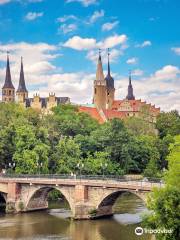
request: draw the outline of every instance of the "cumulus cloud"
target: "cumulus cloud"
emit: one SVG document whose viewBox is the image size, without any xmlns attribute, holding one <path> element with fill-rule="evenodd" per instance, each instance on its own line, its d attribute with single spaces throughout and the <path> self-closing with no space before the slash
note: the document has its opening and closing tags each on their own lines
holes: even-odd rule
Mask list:
<svg viewBox="0 0 180 240">
<path fill-rule="evenodd" d="M 75 36 L 71 38 L 63 44 L 64 47 L 73 48 L 71 49 L 80 50 L 88 50 L 96 47 L 97 44 L 95 39 L 93 38 L 82 38 L 78 36 Z"/>
<path fill-rule="evenodd" d="M 64 15 L 64 16 L 57 18 L 57 21 L 61 23 L 63 23 L 69 20 L 75 20 L 78 18 L 74 15 Z"/>
<path fill-rule="evenodd" d="M 27 83 L 32 84 L 40 84 L 45 82 L 44 77 L 42 77 L 42 74 L 49 73 L 47 74 L 53 73 L 57 70 L 55 66 L 51 63 L 52 60 L 56 58 L 61 55 L 58 52 L 58 47 L 54 45 L 50 45 L 46 43 L 40 43 L 32 44 L 24 42 L 19 42 L 21 43 L 1 44 L 0 45 L 0 50 L 1 48 L 0 57 L 0 61 L 5 63 L 6 59 L 6 51 L 8 50 L 10 53 L 10 57 L 12 77 L 13 81 L 17 87 L 18 79 L 19 79 L 20 63 L 20 59 L 23 55 L 24 67 L 26 74 L 26 79 Z M 5 67 L 1 67 L 3 68 L 0 68 L 0 79 L 1 85 L 4 81 L 5 75 Z"/>
<path fill-rule="evenodd" d="M 25 17 L 26 20 L 31 21 L 32 21 L 43 16 L 45 14 L 42 12 L 28 12 L 26 16 Z"/>
<path fill-rule="evenodd" d="M 112 49 L 110 53 L 110 61 L 112 62 L 116 62 L 119 56 L 123 55 L 123 51 L 118 49 Z M 87 53 L 86 58 L 90 60 L 96 64 L 97 62 L 97 50 L 91 50 Z M 107 63 L 107 50 L 104 49 L 101 51 L 102 61 L 105 63 Z"/>
<path fill-rule="evenodd" d="M 0 0 L 0 5 L 6 4 L 10 2 L 12 0 Z"/>
<path fill-rule="evenodd" d="M 175 54 L 180 55 L 180 47 L 172 47 L 171 49 Z"/>
<path fill-rule="evenodd" d="M 129 59 L 125 62 L 128 64 L 137 64 L 138 60 L 138 58 L 134 57 Z"/>
<path fill-rule="evenodd" d="M 101 11 L 95 11 L 91 17 L 90 18 L 89 22 L 92 23 L 96 22 L 98 19 L 103 17 L 105 13 L 104 10 L 99 10 Z"/>
<path fill-rule="evenodd" d="M 135 45 L 137 46 L 135 47 L 143 48 L 149 46 L 153 45 L 152 44 L 151 41 L 147 40 L 142 43 L 140 44 Z"/>
<path fill-rule="evenodd" d="M 79 2 L 80 3 L 85 7 L 87 7 L 91 5 L 97 4 L 99 2 L 96 0 L 66 0 L 66 3 Z"/>
<path fill-rule="evenodd" d="M 97 42 L 96 39 L 92 38 L 82 38 L 79 36 L 74 36 L 65 42 L 63 45 L 65 47 L 71 48 L 77 50 L 88 50 L 98 48 L 106 49 L 107 48 L 112 48 L 118 45 L 120 45 L 124 44 L 127 40 L 127 36 L 124 34 L 120 35 L 116 35 L 108 37 L 105 39 L 101 41 Z"/>
<path fill-rule="evenodd" d="M 0 5 L 6 4 L 12 2 L 13 0 L 4 0 L 0 0 Z M 41 2 L 44 0 L 24 0 L 25 1 L 31 3 Z M 21 2 L 23 2 L 23 0 L 15 0 L 14 1 Z"/>
<path fill-rule="evenodd" d="M 124 34 L 120 35 L 116 35 L 108 37 L 103 41 L 98 43 L 99 47 L 100 47 L 104 49 L 108 48 L 112 48 L 118 45 L 124 44 L 127 40 L 127 36 Z"/>
<path fill-rule="evenodd" d="M 113 22 L 108 22 L 103 24 L 102 27 L 102 31 L 109 31 L 116 27 L 119 23 L 119 21 L 115 21 Z"/>
<path fill-rule="evenodd" d="M 77 24 L 71 23 L 73 24 L 64 24 L 66 23 L 63 24 L 59 27 L 58 32 L 62 32 L 61 31 L 65 34 L 76 31 L 78 27 L 77 28 Z"/>
<path fill-rule="evenodd" d="M 136 69 L 132 71 L 132 76 L 142 76 L 144 72 L 142 72 L 144 71 L 140 69 Z"/>
</svg>

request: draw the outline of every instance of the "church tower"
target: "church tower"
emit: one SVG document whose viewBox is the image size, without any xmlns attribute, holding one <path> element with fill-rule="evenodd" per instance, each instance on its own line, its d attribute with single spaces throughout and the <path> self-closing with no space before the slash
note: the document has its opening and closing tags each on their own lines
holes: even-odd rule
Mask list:
<svg viewBox="0 0 180 240">
<path fill-rule="evenodd" d="M 101 53 L 99 49 L 99 55 L 97 67 L 96 76 L 96 80 L 94 82 L 94 93 L 93 102 L 98 109 L 106 109 L 107 97 L 106 84 L 106 80 L 104 79 L 103 68 L 102 66 Z"/>
<path fill-rule="evenodd" d="M 19 83 L 18 88 L 16 92 L 16 94 L 18 98 L 18 102 L 20 103 L 24 103 L 25 99 L 28 98 L 28 92 L 26 88 L 24 75 L 23 64 L 23 60 L 21 56 L 21 67 L 20 72 Z"/>
<path fill-rule="evenodd" d="M 2 101 L 5 102 L 14 102 L 15 100 L 15 89 L 12 83 L 11 77 L 10 66 L 9 61 L 9 57 L 7 53 L 7 58 L 6 73 L 5 82 L 3 87 L 2 88 Z"/>
<path fill-rule="evenodd" d="M 111 75 L 110 66 L 109 55 L 110 57 L 109 48 L 108 50 L 108 72 L 106 78 L 105 77 L 107 88 L 107 109 L 111 109 L 112 107 L 112 103 L 113 105 L 115 91 L 114 84 L 114 80 Z"/>
<path fill-rule="evenodd" d="M 128 89 L 128 93 L 126 97 L 127 100 L 135 100 L 135 98 L 133 94 L 133 89 L 131 81 L 131 73 L 130 71 L 129 78 L 129 82 Z"/>
</svg>

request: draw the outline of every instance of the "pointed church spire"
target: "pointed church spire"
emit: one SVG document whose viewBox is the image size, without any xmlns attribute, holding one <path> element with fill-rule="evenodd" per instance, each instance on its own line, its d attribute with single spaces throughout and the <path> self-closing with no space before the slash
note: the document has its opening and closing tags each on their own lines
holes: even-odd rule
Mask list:
<svg viewBox="0 0 180 240">
<path fill-rule="evenodd" d="M 104 77 L 102 64 L 101 55 L 101 49 L 99 49 L 99 55 L 97 67 L 96 76 L 96 80 L 99 81 L 104 81 Z"/>
<path fill-rule="evenodd" d="M 21 56 L 21 65 L 20 74 L 19 83 L 18 87 L 17 92 L 27 92 L 26 86 L 25 83 L 24 73 L 23 66 L 23 59 Z"/>
<path fill-rule="evenodd" d="M 14 89 L 14 87 L 12 83 L 11 76 L 10 67 L 9 58 L 9 54 L 7 51 L 7 58 L 6 73 L 5 82 L 3 88 L 1 89 L 8 88 Z"/>
<path fill-rule="evenodd" d="M 114 80 L 111 75 L 110 66 L 110 52 L 108 47 L 108 72 L 106 78 L 105 78 L 107 85 L 108 88 L 113 88 L 114 90 Z"/>
<path fill-rule="evenodd" d="M 127 100 L 135 100 L 135 98 L 133 94 L 133 89 L 131 79 L 131 71 L 129 71 L 129 80 L 128 91 L 128 95 L 126 97 Z"/>
<path fill-rule="evenodd" d="M 108 75 L 110 75 L 110 65 L 109 58 L 110 54 L 109 49 L 108 47 Z"/>
</svg>

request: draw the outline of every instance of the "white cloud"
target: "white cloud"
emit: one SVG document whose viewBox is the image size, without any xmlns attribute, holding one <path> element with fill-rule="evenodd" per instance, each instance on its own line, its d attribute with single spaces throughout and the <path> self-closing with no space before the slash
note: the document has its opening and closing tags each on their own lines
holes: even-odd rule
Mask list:
<svg viewBox="0 0 180 240">
<path fill-rule="evenodd" d="M 98 43 L 98 46 L 104 49 L 108 48 L 112 48 L 118 45 L 124 44 L 127 40 L 127 36 L 124 34 L 120 35 L 116 35 L 108 37 L 103 41 Z"/>
<path fill-rule="evenodd" d="M 172 47 L 171 49 L 175 54 L 180 55 L 180 47 Z"/>
<path fill-rule="evenodd" d="M 78 2 L 82 4 L 84 7 L 89 7 L 87 6 L 93 5 L 98 3 L 97 0 L 66 0 L 66 3 Z"/>
<path fill-rule="evenodd" d="M 0 0 L 0 5 L 6 4 L 10 2 L 12 0 Z"/>
<path fill-rule="evenodd" d="M 134 57 L 129 59 L 125 62 L 128 64 L 137 64 L 138 60 L 138 58 Z"/>
<path fill-rule="evenodd" d="M 170 80 L 174 79 L 176 76 L 176 75 L 180 73 L 180 71 L 178 67 L 171 65 L 167 65 L 165 66 L 159 70 L 154 73 L 151 77 L 151 79 L 159 81 L 157 80 L 164 80 L 162 81 Z"/>
<path fill-rule="evenodd" d="M 79 36 L 74 36 L 65 42 L 63 45 L 65 47 L 71 48 L 77 50 L 88 50 L 98 48 L 106 49 L 108 48 L 112 48 L 118 45 L 120 45 L 124 44 L 127 40 L 127 36 L 123 34 L 121 35 L 115 35 L 107 38 L 99 42 L 95 41 L 97 40 L 93 38 L 82 38 Z"/>
<path fill-rule="evenodd" d="M 95 48 L 97 44 L 95 39 L 93 38 L 82 38 L 78 36 L 75 36 L 71 38 L 63 44 L 64 47 L 73 48 L 71 49 L 80 50 L 87 50 Z"/>
<path fill-rule="evenodd" d="M 76 31 L 78 27 L 77 26 L 77 25 L 73 23 L 71 24 L 63 24 L 59 27 L 58 31 L 60 32 L 61 31 L 65 34 Z"/>
<path fill-rule="evenodd" d="M 119 23 L 119 21 L 115 21 L 113 22 L 108 22 L 103 24 L 102 27 L 102 31 L 109 31 L 116 27 Z"/>
<path fill-rule="evenodd" d="M 13 0 L 4 0 L 0 0 L 0 5 L 6 4 L 12 2 Z M 41 2 L 44 0 L 24 0 L 25 1 L 31 3 Z M 14 1 L 21 2 L 23 2 L 23 0 L 15 0 Z"/>
<path fill-rule="evenodd" d="M 142 76 L 144 72 L 142 72 L 144 71 L 140 69 L 136 69 L 132 71 L 132 76 Z"/>
<path fill-rule="evenodd" d="M 122 51 L 118 49 L 112 49 L 110 53 L 110 61 L 113 62 L 117 61 L 118 57 L 122 55 L 123 55 L 123 51 Z M 98 55 L 97 50 L 91 50 L 87 53 L 86 58 L 90 60 L 96 64 L 97 62 L 97 57 Z M 102 61 L 105 63 L 107 63 L 107 49 L 106 51 L 105 49 L 101 51 Z"/>
<path fill-rule="evenodd" d="M 24 42 L 20 42 L 18 43 L 4 44 L 0 44 L 0 50 L 1 48 L 0 57 L 0 61 L 6 61 L 6 51 L 8 50 L 10 53 L 10 58 L 12 78 L 14 83 L 16 87 L 18 82 L 19 77 L 20 65 L 20 60 L 21 56 L 23 56 L 24 68 L 26 74 L 26 80 L 29 85 L 45 83 L 45 81 L 44 74 L 52 74 L 56 71 L 59 70 L 50 61 L 60 56 L 61 55 L 56 52 L 58 51 L 58 47 L 54 45 L 50 45 L 46 43 L 40 43 L 32 44 Z M 1 85 L 3 81 L 4 83 L 5 73 L 5 68 L 3 67 L 4 68 L 0 68 L 0 79 Z"/>
<path fill-rule="evenodd" d="M 44 13 L 42 12 L 28 12 L 26 16 L 25 15 L 26 20 L 32 21 L 38 18 L 43 16 Z"/>
<path fill-rule="evenodd" d="M 142 43 L 140 44 L 135 45 L 137 46 L 135 47 L 143 48 L 149 46 L 153 45 L 152 44 L 151 41 L 147 40 Z"/>
<path fill-rule="evenodd" d="M 69 20 L 75 20 L 78 18 L 76 16 L 72 15 L 64 15 L 63 17 L 59 17 L 57 20 L 58 22 L 63 23 Z"/>
<path fill-rule="evenodd" d="M 101 11 L 95 11 L 91 17 L 90 18 L 89 22 L 92 23 L 96 22 L 98 19 L 103 17 L 105 13 L 104 10 L 99 10 Z"/>
</svg>

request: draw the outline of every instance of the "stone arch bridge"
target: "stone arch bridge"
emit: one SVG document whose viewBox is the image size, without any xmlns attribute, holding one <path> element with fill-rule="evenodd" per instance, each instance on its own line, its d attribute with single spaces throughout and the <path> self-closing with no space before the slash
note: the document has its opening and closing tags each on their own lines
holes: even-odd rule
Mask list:
<svg viewBox="0 0 180 240">
<path fill-rule="evenodd" d="M 125 192 L 129 192 L 133 193 L 139 197 L 144 201 L 146 200 L 147 193 L 151 191 L 153 187 L 163 187 L 162 183 L 153 181 L 148 181 L 120 178 L 113 178 L 87 177 L 83 176 L 77 178 L 70 176 L 45 175 L 31 176 L 22 175 L 20 176 L 0 176 L 0 193 L 6 203 L 6 212 L 16 213 L 44 209 L 48 208 L 48 203 L 47 198 L 50 191 L 56 189 L 62 193 L 68 202 L 74 219 L 90 219 L 100 217 L 113 215 L 113 205 L 121 193 Z"/>
</svg>

